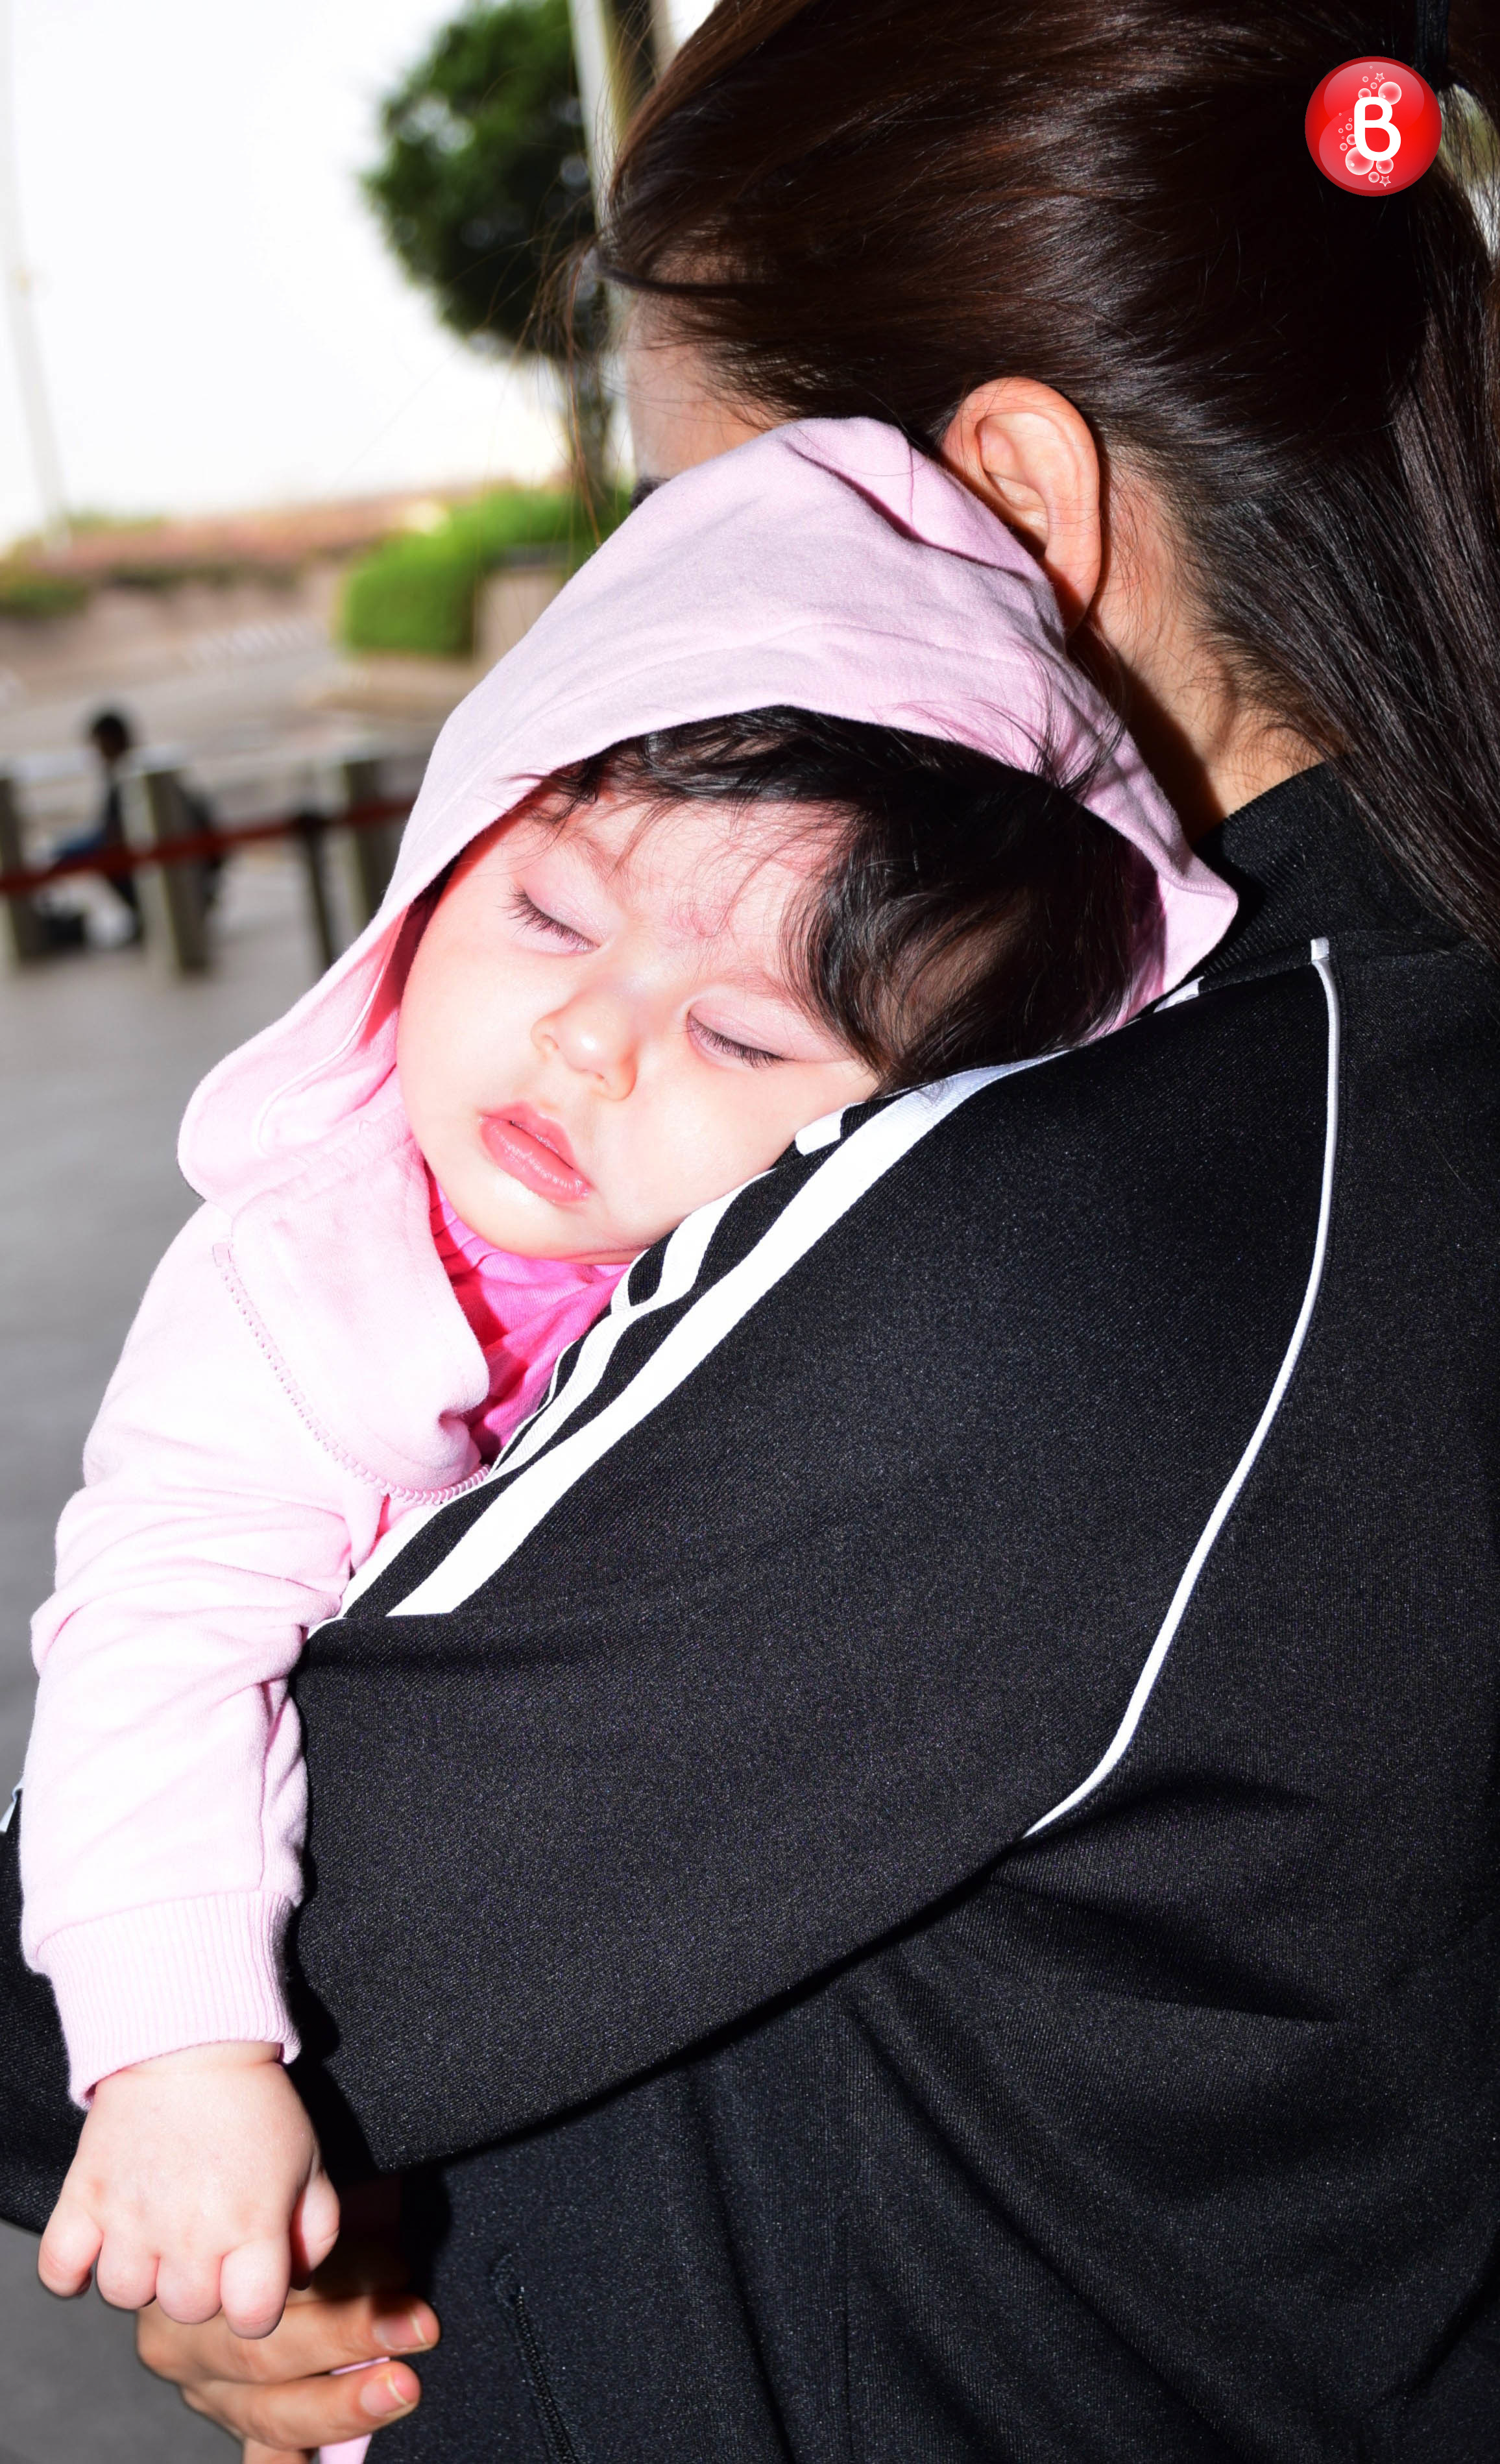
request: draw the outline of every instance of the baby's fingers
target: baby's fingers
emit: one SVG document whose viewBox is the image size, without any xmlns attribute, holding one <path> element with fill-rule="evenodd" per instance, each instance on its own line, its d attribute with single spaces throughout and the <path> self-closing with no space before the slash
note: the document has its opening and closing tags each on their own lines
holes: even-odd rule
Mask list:
<svg viewBox="0 0 1500 2464">
<path fill-rule="evenodd" d="M 37 2262 L 37 2274 L 46 2290 L 62 2298 L 74 2298 L 86 2290 L 102 2243 L 102 2233 L 92 2213 L 64 2188 L 42 2236 Z"/>
<path fill-rule="evenodd" d="M 179 2325 L 199 2326 L 217 2316 L 220 2308 L 220 2254 L 216 2251 L 197 2251 L 186 2246 L 165 2252 L 158 2265 L 155 2299 L 163 2311 Z"/>
<path fill-rule="evenodd" d="M 271 2334 L 281 2318 L 290 2285 L 290 2252 L 285 2236 L 241 2244 L 225 2256 L 219 2274 L 219 2299 L 231 2331 L 241 2338 L 257 2340 Z"/>
<path fill-rule="evenodd" d="M 323 2263 L 335 2247 L 341 2231 L 341 2205 L 337 2191 L 319 2165 L 298 2200 L 291 2224 L 295 2264 L 299 2281 L 303 2281 Z"/>
<path fill-rule="evenodd" d="M 95 2269 L 96 2285 L 102 2299 L 112 2306 L 128 2311 L 138 2311 L 155 2299 L 158 2269 L 157 2254 L 140 2240 L 113 2232 L 106 2233 Z"/>
</svg>

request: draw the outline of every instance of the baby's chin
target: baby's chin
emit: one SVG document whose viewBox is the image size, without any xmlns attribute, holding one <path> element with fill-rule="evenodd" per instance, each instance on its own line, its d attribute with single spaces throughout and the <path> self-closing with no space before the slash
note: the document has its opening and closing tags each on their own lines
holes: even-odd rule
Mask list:
<svg viewBox="0 0 1500 2464">
<path fill-rule="evenodd" d="M 606 1209 L 591 1202 L 584 1207 L 555 1205 L 524 1189 L 492 1168 L 481 1173 L 452 1175 L 456 1187 L 438 1177 L 450 1203 L 467 1226 L 495 1247 L 521 1257 L 564 1261 L 581 1265 L 627 1264 L 651 1243 L 653 1233 L 638 1236 L 614 1222 Z"/>
</svg>

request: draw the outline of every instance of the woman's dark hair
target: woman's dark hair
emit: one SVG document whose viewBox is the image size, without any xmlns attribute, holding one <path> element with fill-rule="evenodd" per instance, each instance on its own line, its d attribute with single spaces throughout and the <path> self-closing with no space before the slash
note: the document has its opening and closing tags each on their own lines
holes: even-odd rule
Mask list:
<svg viewBox="0 0 1500 2464">
<path fill-rule="evenodd" d="M 1042 755 L 1045 776 L 1013 769 L 959 743 L 778 706 L 649 733 L 554 774 L 539 792 L 547 820 L 560 823 L 607 790 L 639 803 L 647 818 L 692 801 L 805 814 L 826 843 L 787 954 L 799 994 L 891 1091 L 970 1067 L 1032 1057 L 1077 1042 L 1118 1020 L 1148 945 L 1158 903 L 1151 869 L 1125 840 L 1087 809 Z"/>
<path fill-rule="evenodd" d="M 964 396 L 984 380 L 1021 374 L 1052 385 L 1084 412 L 1104 453 L 1143 468 L 1173 516 L 1202 612 L 1235 681 L 1335 765 L 1376 838 L 1429 905 L 1500 956 L 1500 323 L 1479 204 L 1481 175 L 1496 179 L 1492 131 L 1477 105 L 1448 86 L 1445 156 L 1411 188 L 1379 200 L 1341 192 L 1312 165 L 1302 130 L 1311 92 L 1331 67 L 1368 50 L 1409 59 L 1443 12 L 1423 0 L 722 0 L 637 117 L 618 168 L 604 249 L 610 276 L 665 303 L 668 329 L 698 342 L 729 394 L 786 417 L 874 414 L 931 451 Z M 1455 10 L 1454 64 L 1483 96 L 1482 47 L 1500 37 L 1494 0 Z"/>
</svg>

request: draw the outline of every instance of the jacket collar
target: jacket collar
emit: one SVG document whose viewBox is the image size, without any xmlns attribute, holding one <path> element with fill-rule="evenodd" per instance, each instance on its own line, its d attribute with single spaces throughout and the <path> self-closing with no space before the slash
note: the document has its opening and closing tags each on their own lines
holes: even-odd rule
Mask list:
<svg viewBox="0 0 1500 2464">
<path fill-rule="evenodd" d="M 1434 946 L 1457 946 L 1464 936 L 1423 906 L 1377 847 L 1346 786 L 1329 765 L 1318 765 L 1280 783 L 1232 814 L 1194 850 L 1237 890 L 1241 905 L 1227 934 L 1200 971 L 1204 980 L 1258 969 L 1268 961 L 1305 950 L 1312 938 L 1373 933 Z"/>
</svg>

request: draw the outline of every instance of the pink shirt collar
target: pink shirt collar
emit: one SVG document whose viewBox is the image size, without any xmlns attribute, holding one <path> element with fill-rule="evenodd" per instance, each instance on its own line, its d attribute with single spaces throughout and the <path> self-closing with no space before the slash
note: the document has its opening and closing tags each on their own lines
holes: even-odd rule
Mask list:
<svg viewBox="0 0 1500 2464">
<path fill-rule="evenodd" d="M 540 1399 L 558 1357 L 604 1310 L 627 1267 L 525 1256 L 497 1248 L 460 1219 L 432 1176 L 429 1174 L 432 1238 L 457 1300 L 484 1353 L 491 1377 L 488 1400 L 469 1423 L 482 1455 L 492 1461 L 506 1439 Z"/>
</svg>

